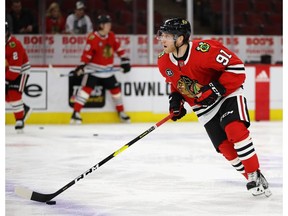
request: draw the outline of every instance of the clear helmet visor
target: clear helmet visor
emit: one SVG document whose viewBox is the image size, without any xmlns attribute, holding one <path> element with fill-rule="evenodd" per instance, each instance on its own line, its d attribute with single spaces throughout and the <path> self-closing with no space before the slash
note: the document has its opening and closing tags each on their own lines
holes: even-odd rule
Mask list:
<svg viewBox="0 0 288 216">
<path fill-rule="evenodd" d="M 173 41 L 177 40 L 178 36 L 168 32 L 169 31 L 158 30 L 156 35 L 156 39 L 160 41 L 164 41 L 162 40 L 169 41 Z"/>
</svg>

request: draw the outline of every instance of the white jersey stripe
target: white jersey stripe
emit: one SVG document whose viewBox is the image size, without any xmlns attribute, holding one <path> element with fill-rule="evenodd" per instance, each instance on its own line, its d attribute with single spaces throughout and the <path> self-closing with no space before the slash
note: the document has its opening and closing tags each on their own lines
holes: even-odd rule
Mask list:
<svg viewBox="0 0 288 216">
<path fill-rule="evenodd" d="M 21 73 L 21 67 L 15 66 L 9 66 L 9 68 L 10 72 L 19 73 Z"/>
<path fill-rule="evenodd" d="M 228 69 L 224 71 L 237 74 L 246 74 L 245 71 L 246 70 L 238 70 Z"/>
<path fill-rule="evenodd" d="M 244 74 L 246 73 L 245 70 L 244 64 L 239 64 L 235 65 L 230 65 L 224 70 L 227 72 L 229 72 L 237 74 Z"/>
<path fill-rule="evenodd" d="M 246 113 L 245 106 L 244 97 L 242 95 L 238 95 L 240 96 L 237 96 L 237 101 L 239 113 L 240 119 L 244 121 L 248 121 L 247 115 Z"/>
<path fill-rule="evenodd" d="M 24 73 L 21 78 L 19 87 L 19 91 L 22 92 L 24 91 L 26 80 L 27 82 L 28 76 L 28 75 Z"/>
</svg>

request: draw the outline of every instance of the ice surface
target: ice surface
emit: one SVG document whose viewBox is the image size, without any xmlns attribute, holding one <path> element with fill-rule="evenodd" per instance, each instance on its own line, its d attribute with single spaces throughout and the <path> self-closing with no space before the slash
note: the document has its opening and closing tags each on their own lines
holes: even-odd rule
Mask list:
<svg viewBox="0 0 288 216">
<path fill-rule="evenodd" d="M 252 122 L 251 133 L 261 166 L 261 170 L 270 184 L 272 196 L 268 198 L 264 197 L 253 197 L 246 189 L 246 180 L 219 154 L 215 151 L 202 126 L 196 122 L 188 123 L 167 122 L 106 163 L 98 169 L 56 197 L 57 205 L 47 205 L 18 197 L 14 192 L 15 186 L 23 186 L 35 191 L 43 193 L 53 193 L 151 127 L 154 123 L 109 124 L 73 125 L 27 125 L 23 134 L 16 134 L 13 126 L 5 126 L 6 144 L 6 216 L 37 216 L 41 215 L 54 216 L 143 216 L 192 216 L 204 216 L 208 215 L 219 216 L 278 216 L 283 215 L 282 164 L 283 157 L 282 150 L 282 122 Z"/>
</svg>

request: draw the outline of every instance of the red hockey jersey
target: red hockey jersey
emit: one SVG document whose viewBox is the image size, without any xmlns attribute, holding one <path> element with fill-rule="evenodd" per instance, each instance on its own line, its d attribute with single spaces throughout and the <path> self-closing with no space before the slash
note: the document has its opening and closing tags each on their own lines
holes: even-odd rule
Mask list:
<svg viewBox="0 0 288 216">
<path fill-rule="evenodd" d="M 193 40 L 189 45 L 188 55 L 186 60 L 180 61 L 182 60 L 177 61 L 172 53 L 167 54 L 163 52 L 158 55 L 158 66 L 161 73 L 166 79 L 166 82 L 171 83 L 171 92 L 177 91 L 181 93 L 190 106 L 195 106 L 194 100 L 198 93 L 201 87 L 208 84 L 212 81 L 218 81 L 226 88 L 226 92 L 224 96 L 226 96 L 238 90 L 245 81 L 245 70 L 243 62 L 232 52 L 225 47 L 220 42 L 213 40 Z"/>
<path fill-rule="evenodd" d="M 27 53 L 26 52 L 20 41 L 13 36 L 10 36 L 5 46 L 5 79 L 10 81 L 14 80 L 21 74 L 29 74 L 31 65 L 30 65 Z"/>
<path fill-rule="evenodd" d="M 113 67 L 114 61 L 114 54 L 117 54 L 119 58 L 124 57 L 125 53 L 125 50 L 121 47 L 121 43 L 117 40 L 114 33 L 109 31 L 108 35 L 104 36 L 100 36 L 98 32 L 93 32 L 88 35 L 85 47 L 83 53 L 81 57 L 81 62 L 87 64 L 88 68 L 93 70 L 105 70 L 109 68 Z"/>
</svg>

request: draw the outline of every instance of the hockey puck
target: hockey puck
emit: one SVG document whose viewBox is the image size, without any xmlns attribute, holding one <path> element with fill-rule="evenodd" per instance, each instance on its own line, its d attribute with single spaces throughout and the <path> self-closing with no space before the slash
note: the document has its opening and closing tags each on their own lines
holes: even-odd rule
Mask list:
<svg viewBox="0 0 288 216">
<path fill-rule="evenodd" d="M 93 134 L 93 136 L 98 136 L 98 134 Z"/>
<path fill-rule="evenodd" d="M 41 128 L 41 130 L 45 128 L 43 127 L 39 127 L 40 130 Z"/>
<path fill-rule="evenodd" d="M 56 201 L 47 201 L 46 204 L 51 205 L 55 205 L 56 203 Z"/>
</svg>

